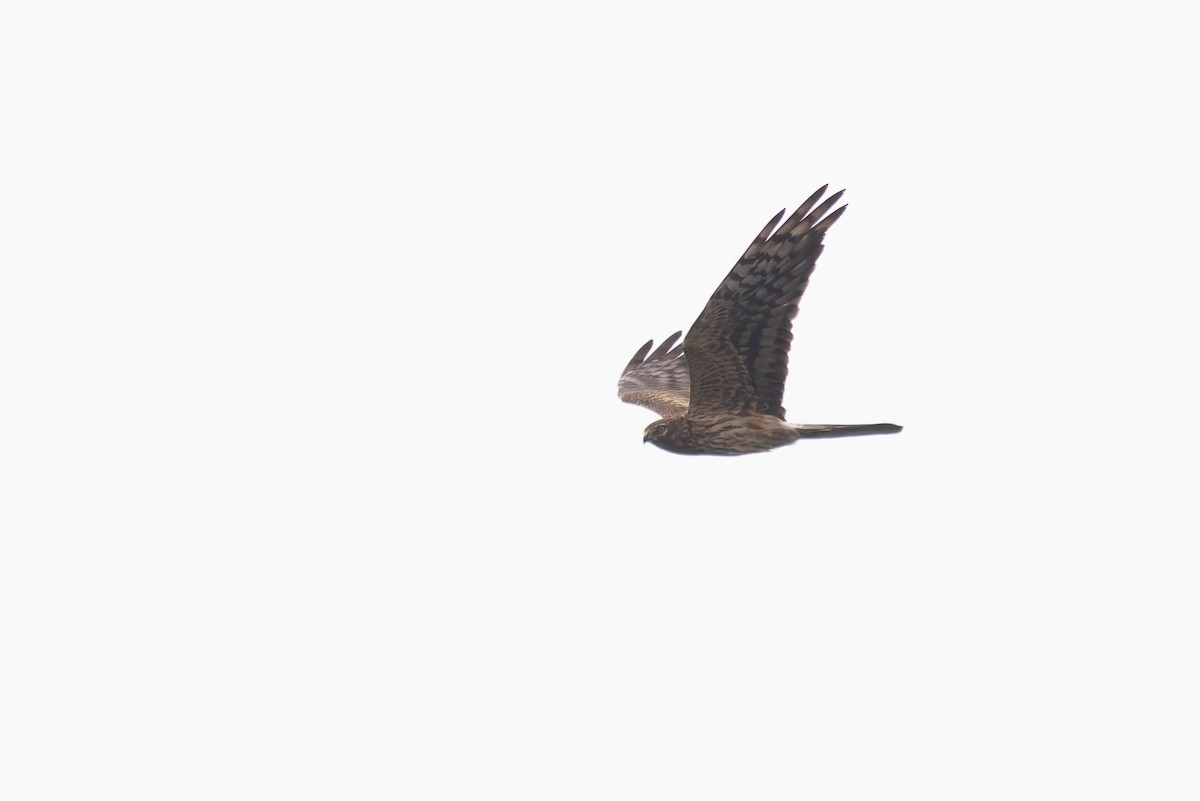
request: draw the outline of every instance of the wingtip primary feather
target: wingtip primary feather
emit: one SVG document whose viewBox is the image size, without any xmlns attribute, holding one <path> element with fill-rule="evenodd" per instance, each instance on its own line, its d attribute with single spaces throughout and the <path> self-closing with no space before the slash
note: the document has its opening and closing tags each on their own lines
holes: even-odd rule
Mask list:
<svg viewBox="0 0 1200 801">
<path fill-rule="evenodd" d="M 640 348 L 636 352 L 622 372 L 622 376 L 641 364 L 642 364 L 653 345 L 653 339 L 649 340 Z"/>
<path fill-rule="evenodd" d="M 817 206 L 810 211 L 806 210 L 805 216 L 794 223 L 790 220 L 781 230 L 785 227 L 791 235 L 799 236 L 810 231 L 819 231 L 827 229 L 844 212 L 845 204 L 831 214 L 827 214 L 846 191 L 842 190 L 827 198 Z M 794 221 L 797 215 L 792 215 Z"/>
<path fill-rule="evenodd" d="M 835 202 L 845 190 L 843 190 L 821 204 L 817 211 L 813 211 L 814 207 L 823 196 L 829 185 L 825 184 L 812 194 L 801 204 L 795 210 L 792 214 L 775 233 L 776 237 L 789 235 L 794 231 L 800 233 L 811 228 L 811 221 L 819 218 L 821 213 L 820 209 L 827 209 L 831 201 Z"/>
<path fill-rule="evenodd" d="M 799 208 L 810 208 L 820 200 L 820 199 L 828 189 L 829 185 L 828 183 L 823 185 L 809 196 Z"/>
<path fill-rule="evenodd" d="M 848 207 L 848 204 L 844 204 L 826 216 L 813 226 L 813 230 L 826 230 L 841 217 Z"/>
<path fill-rule="evenodd" d="M 654 339 L 649 340 L 637 350 L 622 372 L 623 376 L 648 361 L 654 361 L 675 355 L 682 350 L 682 343 L 676 347 L 676 343 L 683 334 L 683 331 L 677 331 L 662 341 L 657 348 L 650 352 L 654 345 Z"/>
<path fill-rule="evenodd" d="M 844 194 L 845 190 L 841 190 L 826 198 L 812 213 L 812 218 L 819 218 L 835 205 L 841 198 Z"/>
<path fill-rule="evenodd" d="M 682 335 L 682 331 L 677 331 L 662 341 L 658 348 L 648 357 L 648 361 L 662 358 L 669 352 L 676 342 Z"/>
</svg>

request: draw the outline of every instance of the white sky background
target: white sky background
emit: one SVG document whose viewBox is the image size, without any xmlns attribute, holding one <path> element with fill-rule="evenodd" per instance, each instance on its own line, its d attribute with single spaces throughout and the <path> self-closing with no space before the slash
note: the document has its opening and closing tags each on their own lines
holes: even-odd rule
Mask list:
<svg viewBox="0 0 1200 801">
<path fill-rule="evenodd" d="M 1200 792 L 1200 520 L 1197 511 L 1198 116 L 1195 23 L 1156 4 L 948 3 L 792 3 L 713 12 L 665 6 L 266 4 L 12 4 L 0 13 L 0 270 L 0 796 L 16 799 L 1064 799 L 1194 799 Z M 686 327 L 764 221 L 825 182 L 847 189 L 848 213 L 833 229 L 797 322 L 787 406 L 795 422 L 902 422 L 901 436 L 801 443 L 766 455 L 733 459 L 675 457 L 640 442 L 651 413 L 616 401 L 615 377 L 640 343 Z"/>
</svg>

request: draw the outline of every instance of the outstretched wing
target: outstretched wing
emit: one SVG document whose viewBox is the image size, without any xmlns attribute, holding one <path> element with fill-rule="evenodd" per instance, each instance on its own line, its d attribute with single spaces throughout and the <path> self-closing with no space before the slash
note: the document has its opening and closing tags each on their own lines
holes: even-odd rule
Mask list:
<svg viewBox="0 0 1200 801">
<path fill-rule="evenodd" d="M 714 293 L 688 333 L 684 343 L 691 381 L 689 414 L 758 412 L 784 419 L 782 397 L 788 370 L 788 349 L 792 340 L 791 322 L 823 246 L 824 233 L 843 213 L 845 206 L 828 213 L 844 193 L 839 191 L 818 205 L 827 185 L 813 194 L 775 231 L 784 211 L 775 216 L 759 234 Z"/>
<path fill-rule="evenodd" d="M 687 360 L 684 356 L 682 345 L 673 347 L 683 332 L 677 332 L 668 338 L 652 353 L 653 340 L 649 341 L 638 350 L 622 373 L 618 383 L 618 394 L 621 400 L 649 408 L 664 416 L 684 413 L 688 409 L 690 386 Z"/>
</svg>

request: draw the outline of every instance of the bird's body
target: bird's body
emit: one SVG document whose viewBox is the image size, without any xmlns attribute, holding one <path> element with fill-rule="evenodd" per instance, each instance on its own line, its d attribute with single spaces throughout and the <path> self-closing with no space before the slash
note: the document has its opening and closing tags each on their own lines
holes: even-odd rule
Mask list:
<svg viewBox="0 0 1200 801">
<path fill-rule="evenodd" d="M 754 413 L 742 414 L 713 414 L 692 416 L 685 414 L 667 418 L 648 428 L 645 439 L 669 451 L 684 454 L 734 455 L 765 450 L 795 442 L 798 429 L 772 416 Z M 747 450 L 748 442 L 752 446 Z"/>
<path fill-rule="evenodd" d="M 742 414 L 681 415 L 664 418 L 646 429 L 643 439 L 671 452 L 682 454 L 737 455 L 766 451 L 793 443 L 800 439 L 856 436 L 899 432 L 902 427 L 891 424 L 833 425 L 806 426 L 790 424 L 770 415 L 748 413 Z"/>
<path fill-rule="evenodd" d="M 777 229 L 782 211 L 766 225 L 712 296 L 681 345 L 673 347 L 682 333 L 673 334 L 652 353 L 653 340 L 644 345 L 627 365 L 618 383 L 619 398 L 658 411 L 663 417 L 646 428 L 644 439 L 666 450 L 684 454 L 736 455 L 765 451 L 806 438 L 844 437 L 899 432 L 901 427 L 893 424 L 795 425 L 786 422 L 782 399 L 787 372 L 792 320 L 823 245 L 824 232 L 844 213 L 845 205 L 828 214 L 842 193 L 838 192 L 817 206 L 827 187 L 822 187 Z"/>
</svg>

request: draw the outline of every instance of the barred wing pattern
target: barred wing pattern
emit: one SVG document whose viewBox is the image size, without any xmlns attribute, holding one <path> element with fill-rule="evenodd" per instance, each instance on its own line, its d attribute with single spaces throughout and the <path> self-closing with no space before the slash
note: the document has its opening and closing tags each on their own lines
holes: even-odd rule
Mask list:
<svg viewBox="0 0 1200 801">
<path fill-rule="evenodd" d="M 653 340 L 649 341 L 638 350 L 622 373 L 618 385 L 618 395 L 621 400 L 649 408 L 664 416 L 686 413 L 688 409 L 690 386 L 687 360 L 684 355 L 682 345 L 675 346 L 683 332 L 677 332 L 664 340 L 652 354 Z"/>
<path fill-rule="evenodd" d="M 689 331 L 684 343 L 691 382 L 689 414 L 721 413 L 730 414 L 759 413 L 785 419 L 782 398 L 788 370 L 788 349 L 792 340 L 791 323 L 823 246 L 825 232 L 843 213 L 845 206 L 828 213 L 842 196 L 841 190 L 817 206 L 828 185 L 816 191 L 775 231 L 784 211 L 779 212 L 763 229 L 717 289 Z"/>
</svg>

